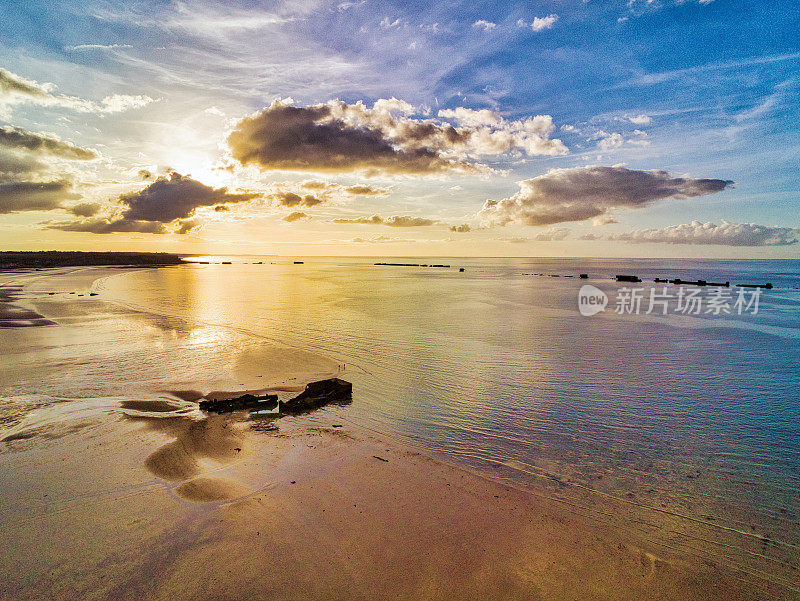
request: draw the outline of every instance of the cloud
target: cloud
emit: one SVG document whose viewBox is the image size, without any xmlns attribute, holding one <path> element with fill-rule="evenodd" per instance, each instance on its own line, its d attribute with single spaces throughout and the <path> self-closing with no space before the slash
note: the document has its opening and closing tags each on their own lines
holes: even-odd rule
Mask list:
<svg viewBox="0 0 800 601">
<path fill-rule="evenodd" d="M 628 117 L 628 120 L 632 123 L 638 125 L 645 125 L 650 124 L 652 120 L 650 116 L 642 114 L 642 115 Z"/>
<path fill-rule="evenodd" d="M 451 109 L 445 109 L 438 112 L 439 117 L 453 120 L 461 126 L 457 130 L 465 137 L 464 154 L 477 156 L 484 155 L 497 155 L 520 149 L 530 156 L 555 156 L 567 154 L 568 150 L 561 140 L 549 138 L 555 129 L 552 119 L 549 115 L 538 115 L 518 120 L 508 121 L 495 112 L 487 109 L 474 110 L 462 107 Z"/>
<path fill-rule="evenodd" d="M 535 236 L 535 241 L 560 241 L 566 239 L 570 233 L 569 229 L 561 227 L 563 228 L 551 228 Z"/>
<path fill-rule="evenodd" d="M 105 234 L 121 232 L 126 233 L 166 234 L 168 231 L 162 223 L 157 222 L 102 218 L 98 219 L 84 220 L 61 223 L 57 223 L 48 225 L 48 229 L 52 229 L 73 232 L 80 232 L 100 234 Z"/>
<path fill-rule="evenodd" d="M 183 220 L 178 222 L 179 228 L 173 232 L 179 235 L 184 235 L 189 233 L 195 229 L 199 228 L 202 224 L 199 220 L 193 219 Z"/>
<path fill-rule="evenodd" d="M 46 135 L 29 132 L 21 128 L 10 126 L 2 126 L 0 130 L 0 146 L 32 152 L 40 152 L 67 159 L 78 160 L 89 160 L 98 158 L 98 154 L 93 150 L 82 148 Z"/>
<path fill-rule="evenodd" d="M 62 201 L 81 199 L 81 195 L 74 192 L 71 177 L 56 173 L 52 166 L 42 159 L 53 157 L 68 160 L 91 160 L 99 156 L 95 151 L 79 147 L 50 136 L 29 132 L 21 128 L 3 125 L 0 129 L 0 214 L 14 213 L 24 211 L 45 211 L 63 208 Z M 25 82 L 12 82 L 17 88 L 24 87 Z"/>
<path fill-rule="evenodd" d="M 50 91 L 53 89 L 53 85 L 43 85 L 31 80 L 25 79 L 0 67 L 0 98 L 7 96 L 14 95 L 24 96 L 36 99 L 45 99 L 51 97 Z"/>
<path fill-rule="evenodd" d="M 731 223 L 723 220 L 721 226 L 711 222 L 703 223 L 696 221 L 686 224 L 674 225 L 659 229 L 643 229 L 611 236 L 606 239 L 645 243 L 651 242 L 677 244 L 723 245 L 734 246 L 783 246 L 797 244 L 800 229 L 787 227 L 765 226 L 752 223 Z"/>
<path fill-rule="evenodd" d="M 648 134 L 640 129 L 636 129 L 632 132 L 632 136 L 627 139 L 621 134 L 616 132 L 610 133 L 603 130 L 597 130 L 589 139 L 594 140 L 598 140 L 597 145 L 602 151 L 608 151 L 622 147 L 625 143 L 638 146 L 646 146 L 651 143 L 647 140 Z"/>
<path fill-rule="evenodd" d="M 338 218 L 331 220 L 335 223 L 346 224 L 348 223 L 359 224 L 384 225 L 384 219 L 378 215 L 374 215 L 370 217 L 344 218 Z"/>
<path fill-rule="evenodd" d="M 43 163 L 40 158 L 27 153 L 22 154 L 14 152 L 10 152 L 0 147 L 0 183 L 5 182 L 14 181 L 24 178 L 44 177 L 50 168 L 48 164 Z"/>
<path fill-rule="evenodd" d="M 72 184 L 68 179 L 48 182 L 12 182 L 0 183 L 0 214 L 8 214 L 23 211 L 46 211 L 61 208 L 62 201 L 79 199 L 80 195 L 72 192 Z"/>
<path fill-rule="evenodd" d="M 91 217 L 97 214 L 101 209 L 101 205 L 98 203 L 82 203 L 65 208 L 72 214 L 79 217 Z"/>
<path fill-rule="evenodd" d="M 321 104 L 305 107 L 296 107 L 276 101 L 270 107 L 240 121 L 227 140 L 233 157 L 244 165 L 255 165 L 263 169 L 342 172 L 365 170 L 393 173 L 427 173 L 444 171 L 467 166 L 456 161 L 444 158 L 432 149 L 407 147 L 395 143 L 379 128 L 367 123 L 361 125 L 347 123 L 344 119 L 350 105 Z"/>
<path fill-rule="evenodd" d="M 467 233 L 471 231 L 471 229 L 469 225 L 465 223 L 460 225 L 453 225 L 448 228 L 450 232 L 459 233 Z"/>
<path fill-rule="evenodd" d="M 252 193 L 230 194 L 225 187 L 216 189 L 172 171 L 168 177 L 161 177 L 151 184 L 139 191 L 122 194 L 118 200 L 126 207 L 122 214 L 126 220 L 168 223 L 178 219 L 185 219 L 193 216 L 196 209 L 202 207 L 244 202 L 260 197 L 260 194 Z"/>
<path fill-rule="evenodd" d="M 392 20 L 387 16 L 380 22 L 380 27 L 383 29 L 391 29 L 396 28 L 402 25 L 401 19 L 399 18 Z"/>
<path fill-rule="evenodd" d="M 592 222 L 594 226 L 602 226 L 606 225 L 615 224 L 619 222 L 612 216 L 608 215 L 601 215 L 601 216 L 594 218 Z"/>
<path fill-rule="evenodd" d="M 410 239 L 406 239 L 397 237 L 393 237 L 381 235 L 377 235 L 367 239 L 360 237 L 353 238 L 352 241 L 354 243 L 405 243 L 416 242 L 416 240 Z"/>
<path fill-rule="evenodd" d="M 155 101 L 150 97 L 145 95 L 116 95 L 108 96 L 99 102 L 84 99 L 77 97 L 54 93 L 55 85 L 47 83 L 42 84 L 22 77 L 4 69 L 0 68 L 0 107 L 23 102 L 31 102 L 46 106 L 60 107 L 86 113 L 115 113 L 142 107 Z"/>
<path fill-rule="evenodd" d="M 339 188 L 337 184 L 333 184 L 325 181 L 317 180 L 310 180 L 302 183 L 301 186 L 303 188 L 313 190 L 327 190 L 333 187 Z"/>
<path fill-rule="evenodd" d="M 197 208 L 214 206 L 214 210 L 219 211 L 218 207 L 233 203 L 245 202 L 261 197 L 256 193 L 229 193 L 227 188 L 213 188 L 191 178 L 172 171 L 167 177 L 161 177 L 141 190 L 123 194 L 118 197 L 118 209 L 111 214 L 100 218 L 48 225 L 49 229 L 102 234 L 118 232 L 133 232 L 157 234 L 176 233 L 183 234 L 199 226 L 199 222 L 193 219 Z M 172 229 L 164 227 L 169 224 Z"/>
<path fill-rule="evenodd" d="M 499 126 L 503 120 L 497 112 L 487 109 L 471 109 L 463 107 L 457 107 L 453 109 L 443 109 L 438 112 L 439 117 L 456 121 L 465 126 L 472 127 L 482 127 L 480 126 L 492 127 Z"/>
<path fill-rule="evenodd" d="M 305 213 L 297 211 L 289 214 L 284 217 L 283 216 L 283 220 L 289 222 L 293 222 L 301 220 L 307 220 L 311 218 Z"/>
<path fill-rule="evenodd" d="M 111 50 L 128 48 L 132 48 L 134 46 L 127 44 L 81 44 L 79 45 L 65 46 L 65 51 L 75 51 L 98 50 Z"/>
<path fill-rule="evenodd" d="M 126 95 L 116 94 L 104 98 L 101 103 L 90 103 L 86 108 L 86 112 L 116 113 L 143 107 L 155 101 L 151 97 L 144 95 Z"/>
<path fill-rule="evenodd" d="M 388 226 L 395 227 L 418 227 L 436 225 L 438 221 L 420 217 L 398 216 L 387 217 L 384 223 Z"/>
<path fill-rule="evenodd" d="M 532 22 L 529 23 L 520 18 L 517 22 L 518 27 L 522 27 L 529 28 L 536 32 L 540 32 L 552 28 L 559 18 L 557 14 L 551 14 L 544 17 L 535 17 Z"/>
<path fill-rule="evenodd" d="M 282 206 L 291 207 L 302 205 L 308 207 L 312 207 L 324 202 L 319 198 L 309 194 L 301 196 L 293 192 L 287 192 L 278 192 L 270 195 L 267 197 Z"/>
<path fill-rule="evenodd" d="M 419 227 L 435 225 L 439 223 L 438 221 L 420 217 L 400 216 L 393 216 L 386 218 L 376 215 L 369 217 L 347 218 L 338 218 L 333 220 L 334 223 L 347 223 L 377 225 L 384 225 L 392 227 Z"/>
<path fill-rule="evenodd" d="M 347 194 L 354 195 L 362 195 L 375 196 L 386 195 L 390 193 L 389 189 L 363 185 L 354 185 L 343 188 Z"/>
<path fill-rule="evenodd" d="M 472 27 L 478 29 L 485 31 L 491 31 L 497 27 L 496 23 L 481 19 L 473 23 Z"/>
<path fill-rule="evenodd" d="M 469 109 L 440 111 L 440 120 L 411 118 L 415 107 L 393 98 L 376 101 L 371 108 L 359 101 L 353 104 L 336 101 L 302 107 L 278 100 L 259 112 L 239 121 L 228 137 L 231 156 L 244 165 L 252 165 L 264 170 L 287 170 L 343 173 L 361 171 L 368 175 L 409 173 L 420 174 L 454 171 L 469 172 L 485 172 L 488 168 L 475 162 L 474 156 L 501 154 L 516 149 L 522 150 L 529 155 L 558 155 L 568 152 L 561 141 L 548 138 L 554 129 L 551 116 L 540 116 L 508 122 L 495 115 L 495 125 L 471 125 L 475 120 L 456 126 L 441 119 L 473 117 Z"/>
<path fill-rule="evenodd" d="M 348 1 L 340 2 L 337 6 L 338 11 L 342 12 L 361 5 L 365 4 L 366 0 L 361 0 L 359 1 Z"/>
<path fill-rule="evenodd" d="M 377 196 L 388 195 L 391 191 L 386 188 L 378 187 L 367 185 L 358 185 L 344 186 L 336 183 L 317 180 L 310 180 L 302 183 L 300 187 L 306 189 L 319 191 L 322 194 L 335 193 L 339 192 L 351 195 Z"/>
<path fill-rule="evenodd" d="M 665 3 L 657 0 L 628 0 L 627 5 L 631 12 L 635 16 L 641 16 L 649 11 L 656 11 L 662 9 L 665 5 Z M 693 2 L 704 6 L 710 4 L 714 0 L 674 0 L 674 5 L 679 6 Z"/>
<path fill-rule="evenodd" d="M 601 137 L 597 144 L 600 149 L 604 150 L 608 150 L 621 147 L 624 143 L 624 139 L 620 133 L 614 133 L 608 134 L 605 132 L 601 132 Z"/>
<path fill-rule="evenodd" d="M 520 190 L 510 197 L 499 200 L 487 200 L 478 215 L 488 225 L 505 225 L 511 223 L 530 225 L 546 225 L 591 219 L 602 216 L 615 209 L 644 207 L 668 198 L 683 199 L 719 192 L 733 185 L 732 181 L 716 179 L 695 179 L 670 176 L 666 171 L 656 170 L 649 171 L 633 170 L 620 166 L 612 167 L 588 166 L 568 169 L 552 169 L 543 175 L 519 182 Z"/>
<path fill-rule="evenodd" d="M 266 194 L 265 198 L 277 206 L 294 207 L 304 206 L 311 207 L 334 200 L 342 199 L 351 196 L 378 196 L 390 194 L 390 189 L 364 185 L 355 185 L 345 186 L 337 183 L 320 180 L 307 180 L 301 183 L 291 182 L 276 182 L 271 185 L 272 191 Z"/>
</svg>

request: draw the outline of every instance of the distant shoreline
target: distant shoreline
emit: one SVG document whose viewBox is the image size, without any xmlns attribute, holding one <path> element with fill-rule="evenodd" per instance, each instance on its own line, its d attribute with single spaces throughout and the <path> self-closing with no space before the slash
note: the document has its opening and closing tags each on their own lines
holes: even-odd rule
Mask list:
<svg viewBox="0 0 800 601">
<path fill-rule="evenodd" d="M 0 251 L 0 270 L 24 268 L 42 268 L 84 266 L 150 266 L 179 265 L 184 263 L 183 256 L 169 253 L 119 252 L 56 251 Z"/>
</svg>

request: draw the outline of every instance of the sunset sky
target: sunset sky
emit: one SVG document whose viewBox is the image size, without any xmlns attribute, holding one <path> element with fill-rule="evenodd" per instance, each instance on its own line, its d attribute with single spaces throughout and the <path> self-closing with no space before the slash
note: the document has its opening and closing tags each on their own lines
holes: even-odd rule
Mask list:
<svg viewBox="0 0 800 601">
<path fill-rule="evenodd" d="M 534 2 L 389 2 L 384 0 L 275 2 L 30 0 L 0 2 L 0 249 L 161 250 L 184 253 L 318 255 L 799 257 L 800 9 L 794 1 L 742 2 L 731 0 L 558 0 Z"/>
</svg>

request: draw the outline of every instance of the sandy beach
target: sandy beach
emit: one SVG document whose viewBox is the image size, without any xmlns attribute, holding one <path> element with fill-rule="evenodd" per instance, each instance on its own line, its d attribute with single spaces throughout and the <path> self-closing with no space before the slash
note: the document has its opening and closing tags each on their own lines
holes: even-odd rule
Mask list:
<svg viewBox="0 0 800 601">
<path fill-rule="evenodd" d="M 111 304 L 91 294 L 93 281 L 119 271 L 112 268 L 61 268 L 37 272 L 6 272 L 0 297 L 3 352 L 0 379 L 4 417 L 0 424 L 0 599 L 445 599 L 791 599 L 797 593 L 749 573 L 729 571 L 726 565 L 646 542 L 633 524 L 615 523 L 531 490 L 519 490 L 431 458 L 420 451 L 350 423 L 346 405 L 278 419 L 245 414 L 204 415 L 193 401 L 214 391 L 273 391 L 291 395 L 309 381 L 342 373 L 335 360 L 221 327 L 200 326 Z"/>
</svg>

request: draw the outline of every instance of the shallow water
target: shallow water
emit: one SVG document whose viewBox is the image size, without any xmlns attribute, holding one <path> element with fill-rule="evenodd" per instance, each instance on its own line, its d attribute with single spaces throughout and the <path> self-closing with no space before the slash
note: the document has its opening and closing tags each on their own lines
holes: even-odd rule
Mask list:
<svg viewBox="0 0 800 601">
<path fill-rule="evenodd" d="M 225 338 L 203 341 L 203 333 L 218 325 L 332 358 L 354 384 L 354 401 L 342 414 L 343 419 L 414 444 L 439 457 L 563 500 L 598 519 L 624 519 L 661 543 L 791 583 L 800 537 L 800 369 L 800 261 L 651 261 L 549 259 L 389 259 L 393 262 L 445 263 L 451 268 L 374 266 L 375 259 L 307 258 L 302 265 L 270 257 L 230 257 L 231 265 L 213 264 L 127 272 L 101 279 L 92 286 L 101 299 L 119 302 L 130 308 L 186 320 L 197 344 L 225 343 Z M 646 281 L 628 286 L 650 289 L 654 277 L 775 284 L 762 294 L 757 315 L 616 315 L 613 304 L 602 314 L 584 318 L 577 310 L 578 289 L 587 282 L 614 296 L 621 286 L 611 279 L 616 273 L 636 273 Z"/>
</svg>

